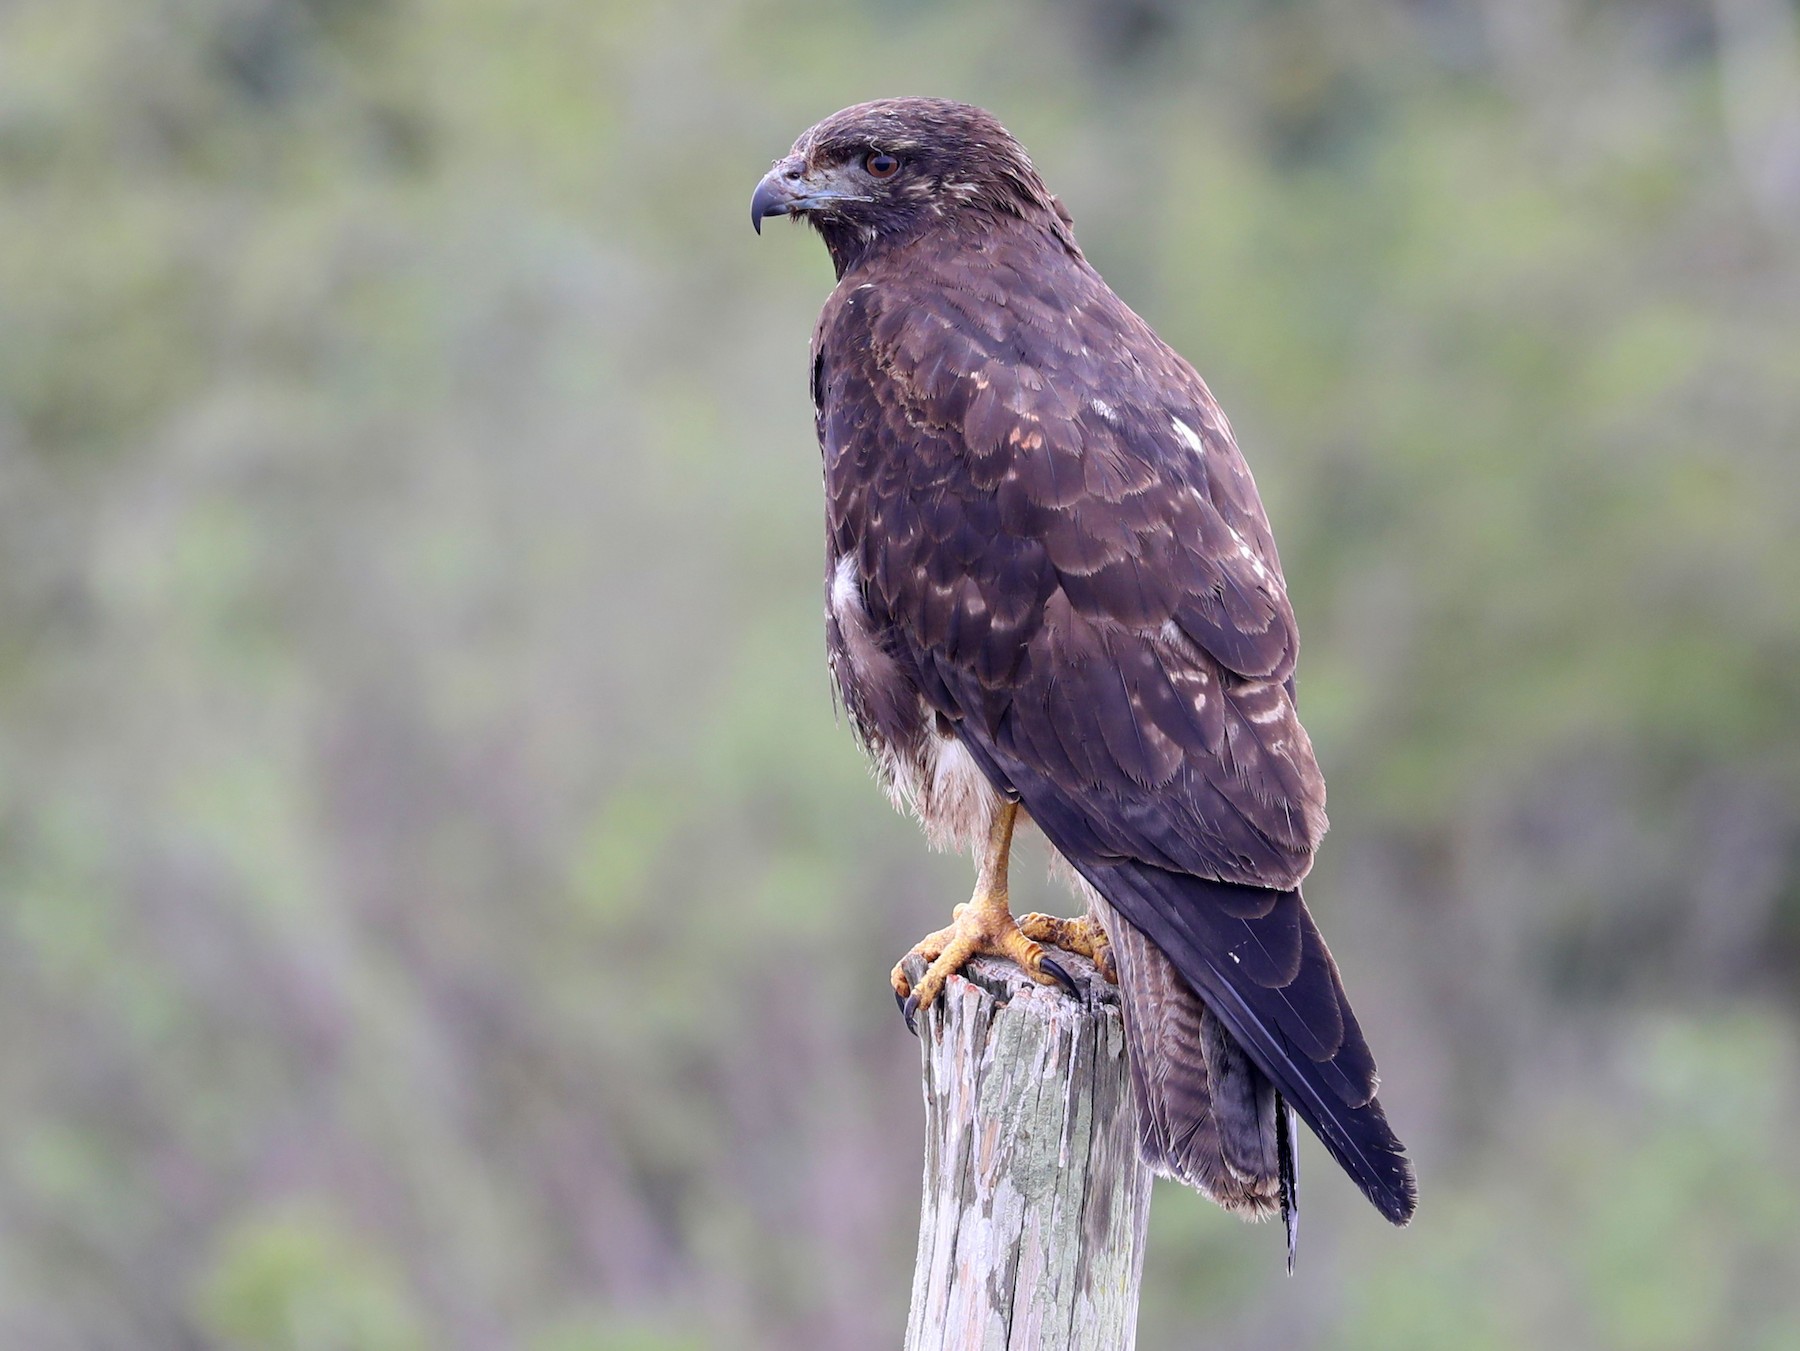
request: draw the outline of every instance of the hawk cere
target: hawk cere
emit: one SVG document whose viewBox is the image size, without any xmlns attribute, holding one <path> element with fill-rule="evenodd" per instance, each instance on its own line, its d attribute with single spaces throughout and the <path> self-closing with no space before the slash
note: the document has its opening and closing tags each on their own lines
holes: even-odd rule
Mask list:
<svg viewBox="0 0 1800 1351">
<path fill-rule="evenodd" d="M 1403 1225 L 1416 1205 L 1412 1170 L 1376 1099 L 1376 1065 L 1299 889 L 1326 828 L 1324 783 L 1295 707 L 1296 627 L 1272 534 L 1228 422 L 1197 373 L 1112 292 L 1077 247 L 1070 218 L 1017 143 L 987 111 L 954 102 L 904 98 L 851 106 L 809 129 L 756 187 L 751 216 L 802 215 L 821 233 L 839 278 L 812 339 L 811 390 L 825 467 L 828 655 L 843 702 L 891 797 L 916 813 L 933 842 L 971 848 L 979 862 L 975 893 L 951 924 L 914 948 L 931 963 L 915 989 L 898 966 L 891 977 L 909 1021 L 973 953 L 1005 954 L 1044 983 L 1069 979 L 1040 943 L 1085 953 L 1120 984 L 1140 1143 L 1147 1162 L 1245 1217 L 1284 1215 L 1293 1262 L 1297 1112 L 1382 1213 Z M 1043 833 L 1088 903 L 1084 920 L 1010 915 L 1006 877 L 1013 831 L 1029 821 Z"/>
</svg>

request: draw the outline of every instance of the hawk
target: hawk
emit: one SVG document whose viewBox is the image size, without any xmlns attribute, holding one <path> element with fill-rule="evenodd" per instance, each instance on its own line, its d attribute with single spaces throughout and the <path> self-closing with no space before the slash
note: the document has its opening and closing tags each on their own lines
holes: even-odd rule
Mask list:
<svg viewBox="0 0 1800 1351">
<path fill-rule="evenodd" d="M 1274 539 L 1230 425 L 1199 375 L 1108 287 L 1077 245 L 1070 218 L 1021 147 L 989 112 L 963 103 L 905 97 L 851 106 L 806 131 L 754 190 L 751 217 L 802 216 L 821 234 L 838 277 L 813 334 L 810 383 L 825 471 L 828 658 L 843 705 L 892 800 L 915 813 L 935 844 L 969 848 L 978 861 L 975 891 L 951 924 L 913 949 L 930 963 L 916 987 L 898 965 L 891 978 L 909 1023 L 972 954 L 1006 955 L 1043 983 L 1069 980 L 1043 943 L 1089 955 L 1120 987 L 1141 1153 L 1149 1164 L 1244 1217 L 1284 1216 L 1291 1269 L 1296 1218 L 1296 1112 L 1386 1218 L 1406 1224 L 1417 1196 L 1409 1163 L 1376 1098 L 1376 1065 L 1300 889 L 1327 826 L 1324 783 L 1295 704 L 1296 627 Z M 1029 822 L 1041 832 L 1087 902 L 1080 920 L 1011 915 L 1006 884 L 1013 831 Z"/>
</svg>

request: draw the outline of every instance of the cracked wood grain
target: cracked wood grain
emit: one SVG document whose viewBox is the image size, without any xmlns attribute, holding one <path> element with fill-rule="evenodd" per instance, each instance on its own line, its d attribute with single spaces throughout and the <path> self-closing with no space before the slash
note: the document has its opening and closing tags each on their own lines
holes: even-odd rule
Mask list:
<svg viewBox="0 0 1800 1351">
<path fill-rule="evenodd" d="M 1037 985 L 1009 962 L 980 957 L 950 983 L 920 1023 L 927 1130 L 922 1212 L 905 1351 L 1122 1351 L 1133 1346 L 1152 1175 L 1139 1161 L 1130 1104 L 1130 1083 L 1117 991 L 1081 959 L 1057 953 L 1085 992 L 1079 1003 L 1058 988 Z"/>
</svg>

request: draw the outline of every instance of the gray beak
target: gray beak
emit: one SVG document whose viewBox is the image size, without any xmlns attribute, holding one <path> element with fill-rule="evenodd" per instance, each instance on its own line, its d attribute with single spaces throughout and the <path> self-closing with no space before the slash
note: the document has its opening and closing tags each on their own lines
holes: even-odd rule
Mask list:
<svg viewBox="0 0 1800 1351">
<path fill-rule="evenodd" d="M 753 195 L 751 206 L 751 219 L 754 228 L 759 234 L 764 217 L 791 214 L 796 208 L 804 209 L 809 187 L 805 179 L 805 167 L 799 157 L 791 156 L 777 163 L 759 183 Z"/>
</svg>

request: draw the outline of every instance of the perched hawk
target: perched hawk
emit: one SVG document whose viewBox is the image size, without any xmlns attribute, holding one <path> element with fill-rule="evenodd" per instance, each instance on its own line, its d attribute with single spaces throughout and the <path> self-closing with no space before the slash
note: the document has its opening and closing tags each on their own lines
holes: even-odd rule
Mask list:
<svg viewBox="0 0 1800 1351">
<path fill-rule="evenodd" d="M 915 989 L 897 966 L 892 980 L 910 1021 L 972 953 L 1003 953 L 1043 982 L 1068 979 L 1039 942 L 1089 954 L 1120 983 L 1141 1148 L 1147 1162 L 1243 1216 L 1284 1215 L 1293 1256 L 1296 1111 L 1388 1220 L 1405 1224 L 1416 1206 L 1411 1168 L 1377 1101 L 1375 1063 L 1299 889 L 1326 828 L 1324 783 L 1295 707 L 1296 626 L 1270 528 L 1227 421 L 1196 371 L 1110 290 L 1076 245 L 1070 219 L 1019 145 L 987 111 L 950 101 L 896 98 L 849 107 L 807 131 L 756 187 L 751 216 L 802 215 L 821 233 L 839 278 L 813 336 L 810 381 L 824 463 L 827 527 L 827 644 L 841 699 L 893 798 L 915 812 L 934 841 L 970 847 L 979 861 L 976 892 L 951 925 L 915 948 L 932 963 Z M 1013 828 L 1033 822 L 1079 881 L 1089 918 L 1012 917 L 1006 876 Z"/>
</svg>

